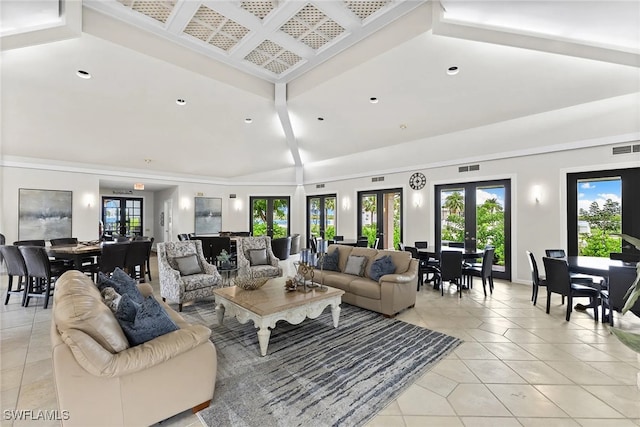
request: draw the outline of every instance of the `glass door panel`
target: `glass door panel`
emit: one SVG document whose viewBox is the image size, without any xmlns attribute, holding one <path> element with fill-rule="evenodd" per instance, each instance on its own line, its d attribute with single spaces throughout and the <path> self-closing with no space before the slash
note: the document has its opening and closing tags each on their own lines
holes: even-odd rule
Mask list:
<svg viewBox="0 0 640 427">
<path fill-rule="evenodd" d="M 103 232 L 107 235 L 134 236 L 143 234 L 143 199 L 139 198 L 102 197 L 102 219 L 104 226 Z"/>
<path fill-rule="evenodd" d="M 493 267 L 494 277 L 510 280 L 510 181 L 506 180 L 444 185 L 436 185 L 436 243 L 437 247 L 445 245 L 463 247 L 469 250 L 482 249 L 489 245 L 495 248 Z"/>
<path fill-rule="evenodd" d="M 336 234 L 337 219 L 336 216 L 336 195 L 307 196 L 307 235 L 314 238 L 322 238 L 328 240 L 333 239 Z"/>
<path fill-rule="evenodd" d="M 369 246 L 374 247 L 377 238 L 379 240 L 378 247 L 382 249 L 387 248 L 392 249 L 397 247 L 402 238 L 402 189 L 391 189 L 387 190 L 364 191 L 358 193 L 358 224 L 359 236 L 366 236 L 368 240 Z"/>
<path fill-rule="evenodd" d="M 290 212 L 289 208 L 290 202 L 290 197 L 250 197 L 250 202 L 252 215 L 251 220 L 250 229 L 252 236 L 269 236 L 273 238 L 284 237 L 290 235 Z"/>
</svg>

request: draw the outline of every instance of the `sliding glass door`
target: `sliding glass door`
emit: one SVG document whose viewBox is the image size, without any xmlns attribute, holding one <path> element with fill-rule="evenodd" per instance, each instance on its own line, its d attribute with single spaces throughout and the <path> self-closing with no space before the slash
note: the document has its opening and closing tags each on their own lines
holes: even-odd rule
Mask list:
<svg viewBox="0 0 640 427">
<path fill-rule="evenodd" d="M 327 240 L 333 239 L 336 234 L 336 201 L 337 199 L 335 194 L 328 195 L 307 196 L 307 236 L 314 237 L 320 237 Z"/>
<path fill-rule="evenodd" d="M 436 247 L 449 245 L 463 246 L 469 250 L 482 249 L 489 245 L 495 248 L 494 264 L 493 265 L 494 277 L 510 280 L 511 274 L 511 263 L 510 254 L 511 250 L 510 227 L 511 223 L 510 208 L 510 180 L 498 180 L 467 183 L 440 185 L 435 187 L 436 199 L 435 203 L 436 233 Z"/>
<path fill-rule="evenodd" d="M 285 237 L 290 234 L 290 197 L 255 197 L 251 196 L 250 201 L 252 215 L 250 229 L 252 236 L 262 236 L 266 235 L 274 238 Z"/>
<path fill-rule="evenodd" d="M 385 249 L 392 249 L 397 248 L 398 244 L 402 239 L 402 189 L 390 189 L 386 190 L 374 190 L 358 192 L 358 236 L 366 236 L 370 246 L 373 246 L 378 238 L 378 248 Z"/>
<path fill-rule="evenodd" d="M 640 168 L 628 168 L 615 170 L 573 173 L 567 175 L 567 182 L 568 254 L 589 256 L 608 257 L 613 252 L 635 252 L 634 248 L 615 234 L 623 233 L 636 237 L 640 237 L 640 174 Z"/>
</svg>

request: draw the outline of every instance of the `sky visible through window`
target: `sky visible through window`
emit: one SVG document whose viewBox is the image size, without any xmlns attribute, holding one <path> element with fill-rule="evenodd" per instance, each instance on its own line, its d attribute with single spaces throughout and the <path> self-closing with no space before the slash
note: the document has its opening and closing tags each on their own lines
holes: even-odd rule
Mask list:
<svg viewBox="0 0 640 427">
<path fill-rule="evenodd" d="M 621 180 L 618 176 L 607 180 L 586 180 L 578 182 L 578 210 L 582 209 L 587 210 L 594 201 L 597 202 L 599 207 L 602 208 L 607 200 L 610 199 L 615 202 L 622 204 L 621 195 Z"/>
</svg>

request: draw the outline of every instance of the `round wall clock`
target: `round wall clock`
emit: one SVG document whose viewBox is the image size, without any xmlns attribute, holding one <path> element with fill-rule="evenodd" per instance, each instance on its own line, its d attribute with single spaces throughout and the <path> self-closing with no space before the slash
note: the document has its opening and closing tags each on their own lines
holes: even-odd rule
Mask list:
<svg viewBox="0 0 640 427">
<path fill-rule="evenodd" d="M 410 187 L 415 190 L 419 190 L 423 188 L 424 187 L 426 183 L 426 179 L 425 175 L 419 172 L 415 172 L 417 173 L 412 174 L 409 180 Z"/>
</svg>

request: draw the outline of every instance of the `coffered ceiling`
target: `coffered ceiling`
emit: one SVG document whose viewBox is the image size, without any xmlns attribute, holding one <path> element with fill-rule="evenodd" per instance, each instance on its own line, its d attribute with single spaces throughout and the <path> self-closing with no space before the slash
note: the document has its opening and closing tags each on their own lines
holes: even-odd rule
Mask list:
<svg viewBox="0 0 640 427">
<path fill-rule="evenodd" d="M 1 1 L 2 165 L 38 164 L 129 176 L 209 182 L 300 183 L 375 173 L 382 170 L 410 170 L 477 159 L 499 158 L 507 153 L 535 153 L 605 137 L 640 134 L 640 1 L 428 1 L 398 0 L 374 1 L 302 0 L 260 1 L 138 0 L 62 1 L 63 8 L 50 8 L 52 0 L 31 0 L 28 14 L 20 13 L 21 0 Z M 78 78 L 79 69 L 90 73 L 91 79 Z M 48 15 L 41 23 L 30 18 Z"/>
</svg>

